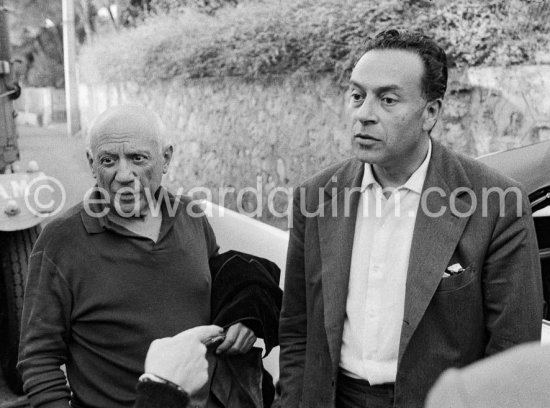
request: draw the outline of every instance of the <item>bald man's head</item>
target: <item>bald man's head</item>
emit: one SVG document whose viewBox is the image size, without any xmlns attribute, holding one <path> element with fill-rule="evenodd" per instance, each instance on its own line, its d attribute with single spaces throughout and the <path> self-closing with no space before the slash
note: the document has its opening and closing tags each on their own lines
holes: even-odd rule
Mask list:
<svg viewBox="0 0 550 408">
<path fill-rule="evenodd" d="M 98 116 L 93 122 L 88 132 L 87 145 L 87 149 L 91 152 L 94 147 L 94 143 L 106 136 L 113 136 L 129 134 L 139 135 L 140 137 L 149 138 L 156 141 L 161 151 L 170 145 L 167 133 L 166 128 L 161 119 L 156 113 L 142 106 L 136 105 L 121 105 L 116 107 L 110 108 Z"/>
<path fill-rule="evenodd" d="M 150 206 L 149 200 L 154 197 L 161 185 L 163 174 L 166 174 L 173 152 L 172 146 L 167 141 L 165 128 L 158 115 L 145 108 L 138 106 L 120 106 L 108 110 L 99 116 L 90 128 L 87 155 L 92 174 L 98 185 L 109 198 L 110 205 L 121 216 L 140 217 L 148 213 Z"/>
</svg>

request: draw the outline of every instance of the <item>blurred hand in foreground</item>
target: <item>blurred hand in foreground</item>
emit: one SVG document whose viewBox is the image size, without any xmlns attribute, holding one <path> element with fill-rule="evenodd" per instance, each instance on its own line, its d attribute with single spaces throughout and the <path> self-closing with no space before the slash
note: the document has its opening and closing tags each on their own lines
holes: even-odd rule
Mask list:
<svg viewBox="0 0 550 408">
<path fill-rule="evenodd" d="M 223 334 L 223 329 L 212 324 L 211 326 L 199 326 L 182 332 L 175 336 L 154 340 L 149 347 L 145 362 L 145 373 L 153 374 L 176 384 L 189 394 L 192 395 L 205 385 L 208 379 L 208 363 L 205 357 L 207 349 L 205 345 L 211 339 Z"/>
</svg>

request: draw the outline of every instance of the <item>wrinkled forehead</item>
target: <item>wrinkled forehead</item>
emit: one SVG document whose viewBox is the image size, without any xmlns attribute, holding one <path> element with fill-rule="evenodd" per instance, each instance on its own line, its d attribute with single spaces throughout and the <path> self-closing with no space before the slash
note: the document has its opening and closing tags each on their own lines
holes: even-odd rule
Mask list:
<svg viewBox="0 0 550 408">
<path fill-rule="evenodd" d="M 154 144 L 160 149 L 162 149 L 163 129 L 161 124 L 156 116 L 145 110 L 131 110 L 126 109 L 120 110 L 100 116 L 92 126 L 89 136 L 89 148 L 94 152 L 99 145 L 117 143 L 140 142 L 146 144 Z"/>
</svg>

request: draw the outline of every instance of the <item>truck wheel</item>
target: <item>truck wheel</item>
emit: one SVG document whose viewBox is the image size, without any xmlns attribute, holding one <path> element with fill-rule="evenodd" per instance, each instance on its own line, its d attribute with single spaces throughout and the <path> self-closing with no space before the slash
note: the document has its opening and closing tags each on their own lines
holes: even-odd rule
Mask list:
<svg viewBox="0 0 550 408">
<path fill-rule="evenodd" d="M 28 260 L 33 246 L 40 230 L 39 225 L 25 230 L 0 233 L 0 309 L 0 361 L 5 380 L 9 388 L 16 394 L 22 394 L 22 380 L 16 368 L 18 353 L 21 316 L 23 304 L 24 287 L 27 276 Z"/>
</svg>

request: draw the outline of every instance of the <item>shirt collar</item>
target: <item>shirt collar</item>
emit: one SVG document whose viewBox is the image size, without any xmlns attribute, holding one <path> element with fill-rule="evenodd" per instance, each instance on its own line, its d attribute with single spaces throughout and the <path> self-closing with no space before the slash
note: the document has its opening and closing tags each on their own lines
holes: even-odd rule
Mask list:
<svg viewBox="0 0 550 408">
<path fill-rule="evenodd" d="M 372 167 L 370 163 L 365 163 L 364 166 L 365 167 L 364 172 L 363 178 L 361 186 L 361 192 L 363 193 L 368 188 L 373 185 L 380 187 L 379 183 L 376 180 L 372 171 Z"/>
<path fill-rule="evenodd" d="M 80 213 L 83 224 L 86 230 L 90 234 L 95 234 L 104 232 L 107 230 L 112 230 L 119 233 L 125 229 L 112 222 L 106 215 L 102 215 L 102 213 L 106 208 L 105 204 L 101 203 L 102 199 L 96 185 L 91 194 L 85 197 Z M 163 217 L 163 223 L 166 221 L 171 224 L 174 217 L 169 215 L 164 200 L 161 200 L 161 209 Z M 155 196 L 157 197 L 161 196 L 163 197 L 167 196 L 173 206 L 173 204 L 176 199 L 173 195 L 166 191 L 163 191 L 165 187 L 160 187 Z"/>
<path fill-rule="evenodd" d="M 407 181 L 402 187 L 421 195 L 423 186 L 427 173 L 429 162 L 431 157 L 432 147 L 431 139 L 429 139 L 429 144 L 428 151 L 426 157 L 422 163 L 419 167 L 410 177 Z"/>
<path fill-rule="evenodd" d="M 101 198 L 96 185 L 90 195 L 87 194 L 83 201 L 80 213 L 83 224 L 86 230 L 90 234 L 94 234 L 104 232 L 109 221 L 106 216 L 101 216 L 103 210 L 105 210 L 106 206 L 100 202 Z"/>
<path fill-rule="evenodd" d="M 404 184 L 396 189 L 407 189 L 421 195 L 423 186 L 427 173 L 427 171 L 432 151 L 432 143 L 430 138 L 429 141 L 429 145 L 426 157 L 422 163 L 409 178 Z M 365 168 L 361 188 L 362 193 L 368 188 L 373 185 L 382 188 L 375 178 L 372 169 L 372 165 L 369 163 L 365 163 Z"/>
</svg>

